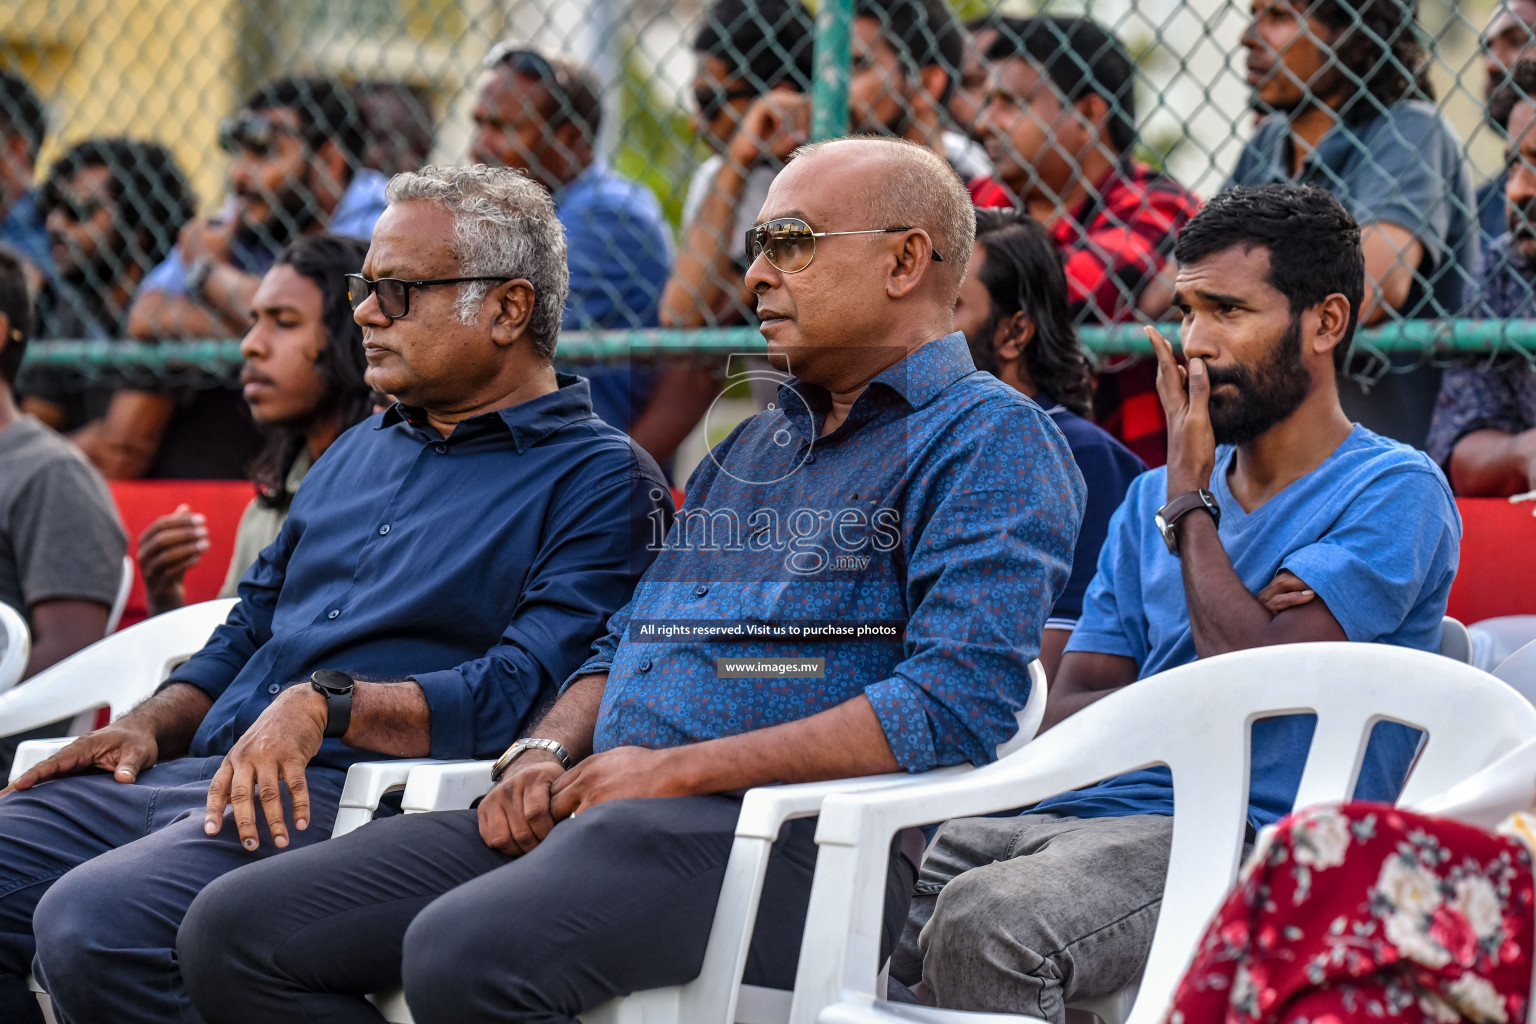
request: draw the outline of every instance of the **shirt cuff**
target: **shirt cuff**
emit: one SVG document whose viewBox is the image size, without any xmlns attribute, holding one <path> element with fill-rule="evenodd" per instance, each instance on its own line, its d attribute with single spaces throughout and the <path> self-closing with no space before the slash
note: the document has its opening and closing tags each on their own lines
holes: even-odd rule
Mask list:
<svg viewBox="0 0 1536 1024">
<path fill-rule="evenodd" d="M 559 693 L 563 694 L 577 680 L 585 676 L 596 674 L 605 674 L 611 671 L 611 655 L 604 653 L 593 657 L 576 669 L 559 687 Z"/>
<path fill-rule="evenodd" d="M 456 669 L 448 669 L 411 676 L 421 689 L 429 706 L 430 749 L 429 756 L 435 759 L 457 759 L 474 757 L 476 753 L 474 728 L 475 708 L 472 693 L 461 672 Z"/>
<path fill-rule="evenodd" d="M 897 763 L 903 770 L 914 773 L 925 771 L 937 765 L 937 758 L 932 736 L 932 728 L 921 698 L 909 685 L 899 679 L 886 679 L 866 687 L 864 692 L 875 712 Z"/>
<path fill-rule="evenodd" d="M 199 664 L 197 659 L 192 659 L 178 666 L 174 673 L 156 688 L 155 693 L 159 693 L 174 683 L 183 683 L 194 686 L 206 693 L 212 700 L 217 701 L 239 672 L 228 666 L 216 662 Z"/>
</svg>

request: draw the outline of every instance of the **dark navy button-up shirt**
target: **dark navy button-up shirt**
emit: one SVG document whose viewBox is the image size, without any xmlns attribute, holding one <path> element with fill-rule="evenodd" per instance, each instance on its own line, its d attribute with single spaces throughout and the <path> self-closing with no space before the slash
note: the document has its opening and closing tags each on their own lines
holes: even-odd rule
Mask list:
<svg viewBox="0 0 1536 1024">
<path fill-rule="evenodd" d="M 1028 663 L 1037 656 L 1042 626 L 1068 578 L 1085 498 L 1084 484 L 1063 434 L 1036 404 L 974 367 L 963 336 L 957 333 L 926 344 L 875 378 L 834 433 L 815 436 L 831 404 L 826 390 L 791 377 L 780 387 L 778 406 L 742 422 L 704 461 L 688 482 L 686 504 L 668 534 L 657 525 L 652 541 L 664 549 L 589 660 L 573 676 L 609 673 L 594 740 L 597 751 L 629 744 L 661 749 L 750 731 L 807 717 L 864 694 L 870 700 L 898 762 L 908 770 L 993 758 L 995 746 L 1016 732 L 1015 714 L 1029 697 Z M 792 678 L 754 667 L 729 674 L 716 658 L 822 659 L 821 676 Z"/>
<path fill-rule="evenodd" d="M 207 645 L 172 676 L 205 690 L 215 701 L 192 742 L 191 756 L 224 754 L 284 688 L 325 667 L 373 680 L 416 679 L 430 707 L 431 756 L 442 759 L 498 755 L 585 655 L 611 615 L 625 603 L 652 556 L 645 543 L 652 524 L 670 518 L 670 494 L 653 460 L 593 414 L 586 381 L 562 375 L 558 392 L 464 421 L 445 440 L 415 411 L 397 406 L 345 433 L 311 469 L 276 540 L 241 580 L 238 604 Z M 313 763 L 334 768 L 381 757 L 328 738 Z"/>
</svg>

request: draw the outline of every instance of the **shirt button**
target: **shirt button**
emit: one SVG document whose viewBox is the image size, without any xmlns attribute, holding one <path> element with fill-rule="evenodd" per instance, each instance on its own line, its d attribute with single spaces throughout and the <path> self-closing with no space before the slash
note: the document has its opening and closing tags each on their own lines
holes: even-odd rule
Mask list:
<svg viewBox="0 0 1536 1024">
<path fill-rule="evenodd" d="M 650 660 L 646 659 L 641 661 L 637 667 L 640 672 L 649 672 L 653 664 Z"/>
<path fill-rule="evenodd" d="M 700 584 L 695 589 L 695 596 L 702 597 L 707 595 L 709 591 L 708 586 Z"/>
<path fill-rule="evenodd" d="M 274 695 L 280 692 L 282 687 L 279 683 L 273 682 L 267 688 L 267 692 Z"/>
<path fill-rule="evenodd" d="M 378 534 L 382 536 L 386 535 L 390 532 L 391 528 L 390 524 L 385 524 L 379 528 Z"/>
<path fill-rule="evenodd" d="M 811 464 L 815 462 L 816 458 L 815 453 L 809 453 L 805 456 L 804 463 L 807 464 Z"/>
<path fill-rule="evenodd" d="M 338 617 L 340 613 L 339 609 L 331 609 L 327 614 L 327 618 L 333 620 Z"/>
<path fill-rule="evenodd" d="M 438 454 L 446 454 L 448 450 L 448 446 L 444 443 L 439 442 L 433 445 L 433 450 Z"/>
</svg>

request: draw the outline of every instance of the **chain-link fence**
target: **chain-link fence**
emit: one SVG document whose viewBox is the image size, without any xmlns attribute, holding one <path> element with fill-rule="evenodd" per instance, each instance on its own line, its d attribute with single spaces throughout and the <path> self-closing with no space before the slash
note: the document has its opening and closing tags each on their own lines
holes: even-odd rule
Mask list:
<svg viewBox="0 0 1536 1024">
<path fill-rule="evenodd" d="M 601 359 L 747 351 L 758 346 L 742 241 L 783 158 L 801 141 L 853 131 L 900 135 L 936 149 L 967 180 L 978 206 L 1017 207 L 1035 216 L 1062 256 L 1080 337 L 1107 374 L 1146 346 L 1134 324 L 1172 317 L 1171 241 L 1202 201 L 1232 183 L 1307 180 L 1337 193 L 1363 225 L 1368 286 L 1352 373 L 1366 380 L 1475 355 L 1489 365 L 1527 365 L 1536 348 L 1535 233 L 1522 215 L 1536 212 L 1536 132 L 1522 142 L 1536 115 L 1536 68 L 1517 65 L 1533 46 L 1536 3 L 1438 0 L 1253 0 L 1120 0 L 992 6 L 978 0 L 734 0 L 11 0 L 0 11 L 0 238 L 22 254 L 40 302 L 28 380 L 45 401 L 92 386 L 209 384 L 229 375 L 243 328 L 256 283 L 285 243 L 321 228 L 365 237 L 382 207 L 385 176 L 425 162 L 518 165 L 551 189 L 567 228 L 573 281 L 562 352 Z"/>
</svg>

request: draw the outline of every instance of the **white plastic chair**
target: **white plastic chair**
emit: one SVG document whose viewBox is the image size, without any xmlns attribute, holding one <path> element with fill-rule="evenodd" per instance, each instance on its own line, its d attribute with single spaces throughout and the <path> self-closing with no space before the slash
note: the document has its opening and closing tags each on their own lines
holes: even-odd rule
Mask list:
<svg viewBox="0 0 1536 1024">
<path fill-rule="evenodd" d="M 224 622 L 237 599 L 224 599 L 192 605 L 150 619 L 109 636 L 37 674 L 25 684 L 0 693 L 0 736 L 13 735 L 106 706 L 114 719 L 151 694 L 175 667 L 201 648 L 217 626 Z M 68 740 L 46 740 L 21 743 L 13 766 L 34 764 Z"/>
<path fill-rule="evenodd" d="M 1479 668 L 1492 672 L 1513 653 L 1528 643 L 1536 640 L 1536 615 L 1512 615 L 1485 619 L 1470 625 L 1469 630 L 1473 644 L 1474 656 L 1472 664 Z"/>
<path fill-rule="evenodd" d="M 1251 727 L 1258 720 L 1284 714 L 1316 714 L 1317 721 L 1294 807 L 1349 799 L 1373 724 L 1398 721 L 1428 733 L 1400 801 L 1409 805 L 1456 784 L 1536 735 L 1536 709 L 1485 673 L 1437 655 L 1374 644 L 1320 643 L 1261 648 L 1198 661 L 1136 683 L 1070 717 L 1009 759 L 959 777 L 922 783 L 887 792 L 832 796 L 824 803 L 817 832 L 818 858 L 790 1021 L 794 1024 L 1017 1023 L 1030 1017 L 963 1013 L 884 1002 L 876 978 L 885 850 L 896 830 L 940 820 L 1005 811 L 1150 765 L 1168 765 L 1174 778 L 1174 832 L 1161 913 L 1140 988 L 1074 1004 L 1114 1023 L 1148 1024 L 1161 1016 L 1206 924 L 1235 879 L 1245 831 Z"/>
<path fill-rule="evenodd" d="M 0 603 L 0 692 L 8 690 L 20 681 L 30 658 L 31 639 L 28 625 L 21 613 L 8 604 Z"/>
<path fill-rule="evenodd" d="M 118 589 L 110 609 L 104 635 L 110 635 L 116 631 L 125 610 L 132 588 L 136 571 L 136 567 L 133 559 L 125 555 Z"/>
<path fill-rule="evenodd" d="M 1522 695 L 1527 700 L 1536 705 L 1536 640 L 1523 646 L 1501 662 L 1493 671 L 1493 675 L 1500 679 Z"/>
<path fill-rule="evenodd" d="M 1456 618 L 1447 616 L 1442 619 L 1442 633 L 1439 649 L 1439 654 L 1469 665 L 1473 663 L 1473 641 L 1468 627 Z"/>
<path fill-rule="evenodd" d="M 834 794 L 898 788 L 938 777 L 959 777 L 977 769 L 959 765 L 916 775 L 898 774 L 751 789 L 745 795 L 699 978 L 685 985 L 641 991 L 581 1014 L 583 1024 L 781 1024 L 788 1019 L 791 993 L 741 983 L 771 848 L 785 821 L 818 815 L 824 800 Z M 401 800 L 405 813 L 466 808 L 488 791 L 490 761 L 425 766 L 412 772 Z M 1038 660 L 1030 665 L 1031 697 L 1018 715 L 1019 731 L 996 751 L 1000 758 L 1014 756 L 1035 737 L 1044 713 L 1048 686 Z M 371 997 L 390 1024 L 412 1024 L 412 1017 L 399 990 Z M 878 870 L 882 886 L 888 865 L 883 862 Z"/>
</svg>

